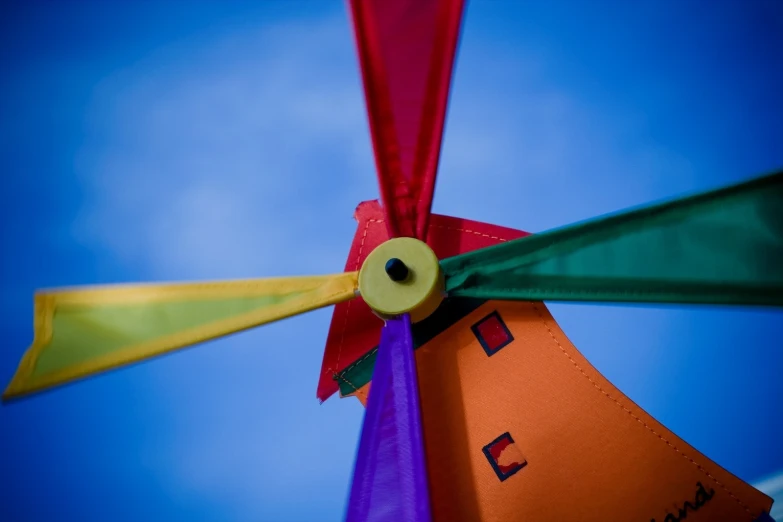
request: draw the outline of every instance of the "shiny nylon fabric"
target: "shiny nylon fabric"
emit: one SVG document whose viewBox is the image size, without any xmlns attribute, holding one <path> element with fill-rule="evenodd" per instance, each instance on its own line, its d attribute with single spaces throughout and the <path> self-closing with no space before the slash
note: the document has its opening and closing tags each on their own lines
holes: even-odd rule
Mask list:
<svg viewBox="0 0 783 522">
<path fill-rule="evenodd" d="M 374 372 L 373 386 L 370 392 L 359 445 L 346 520 L 350 522 L 399 522 L 427 522 L 432 521 L 426 469 L 420 403 L 410 319 L 407 315 L 387 321 L 381 333 L 381 340 Z"/>
<path fill-rule="evenodd" d="M 446 259 L 442 263 L 449 295 L 490 299 L 690 303 L 783 306 L 783 171 L 768 176 L 719 190 L 602 218 Z"/>
<path fill-rule="evenodd" d="M 558 521 L 600 522 L 611 521 L 665 521 L 674 504 L 693 503 L 699 481 L 717 494 L 699 512 L 689 511 L 686 522 L 751 521 L 760 513 L 769 511 L 772 499 L 736 477 L 663 426 L 601 375 L 569 340 L 542 302 L 487 301 L 415 350 L 432 515 L 437 522 Z M 528 463 L 510 478 L 501 482 L 482 448 L 503 433 L 511 434 L 518 454 Z M 490 315 L 499 316 L 514 339 L 489 357 L 472 327 Z M 358 398 L 373 392 L 374 380 L 355 394 Z M 769 350 L 778 349 L 778 339 L 763 340 Z M 703 399 L 690 397 L 692 407 L 699 408 Z M 667 361 L 675 369 L 677 361 Z"/>
<path fill-rule="evenodd" d="M 453 65 L 463 9 L 463 0 L 351 0 L 350 4 L 362 73 L 379 184 L 390 237 L 404 236 L 425 239 L 436 177 Z"/>
<path fill-rule="evenodd" d="M 335 306 L 323 356 L 317 391 L 317 396 L 322 402 L 338 390 L 338 384 L 350 386 L 340 375 L 345 369 L 377 346 L 383 323 L 370 309 L 360 296 L 355 299 Z M 454 217 L 432 214 L 430 219 L 426 243 L 433 249 L 439 259 L 443 259 L 528 235 L 527 232 Z M 366 201 L 358 206 L 354 215 L 358 225 L 345 264 L 346 272 L 360 269 L 369 253 L 389 238 L 380 204 L 376 201 Z M 414 341 L 416 329 L 414 325 Z"/>
<path fill-rule="evenodd" d="M 357 272 L 336 275 L 174 284 L 115 285 L 72 290 L 41 292 L 35 296 L 34 342 L 24 356 L 3 398 L 26 394 L 123 365 L 129 364 L 187 346 L 325 306 L 338 303 L 354 297 L 357 284 Z"/>
</svg>

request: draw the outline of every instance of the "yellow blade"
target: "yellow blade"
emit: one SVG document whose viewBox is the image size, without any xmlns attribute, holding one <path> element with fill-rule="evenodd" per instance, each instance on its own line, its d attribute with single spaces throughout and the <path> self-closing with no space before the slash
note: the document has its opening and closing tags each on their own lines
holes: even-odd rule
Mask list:
<svg viewBox="0 0 783 522">
<path fill-rule="evenodd" d="M 119 285 L 41 292 L 35 295 L 34 339 L 32 346 L 25 353 L 11 382 L 3 395 L 3 399 L 21 396 L 124 365 L 130 364 L 180 348 L 326 306 L 349 300 L 356 295 L 358 272 L 350 272 L 337 275 L 171 284 Z"/>
</svg>

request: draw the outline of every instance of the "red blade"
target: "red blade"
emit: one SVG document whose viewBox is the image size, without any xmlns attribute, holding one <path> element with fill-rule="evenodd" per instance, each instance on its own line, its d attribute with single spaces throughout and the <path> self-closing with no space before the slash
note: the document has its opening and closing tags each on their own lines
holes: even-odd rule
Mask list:
<svg viewBox="0 0 783 522">
<path fill-rule="evenodd" d="M 436 176 L 453 64 L 463 10 L 463 0 L 350 0 L 375 155 L 377 172 L 388 230 L 391 237 L 409 236 L 424 240 L 430 212 Z"/>
</svg>

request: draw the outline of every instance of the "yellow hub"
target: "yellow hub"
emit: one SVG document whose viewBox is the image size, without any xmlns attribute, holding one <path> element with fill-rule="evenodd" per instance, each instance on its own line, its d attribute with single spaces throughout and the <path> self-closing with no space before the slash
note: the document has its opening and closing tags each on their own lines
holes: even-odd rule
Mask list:
<svg viewBox="0 0 783 522">
<path fill-rule="evenodd" d="M 437 257 L 427 244 L 419 240 L 411 238 L 394 238 L 380 245 L 368 255 L 359 273 L 359 290 L 364 301 L 382 318 L 389 318 L 406 313 L 410 313 L 412 322 L 421 321 L 433 313 L 443 300 L 445 287 L 444 280 Z"/>
</svg>

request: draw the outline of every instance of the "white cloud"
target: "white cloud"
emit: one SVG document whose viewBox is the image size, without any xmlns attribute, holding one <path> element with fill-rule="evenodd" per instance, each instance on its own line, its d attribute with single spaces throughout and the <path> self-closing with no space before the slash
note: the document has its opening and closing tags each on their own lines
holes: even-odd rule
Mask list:
<svg viewBox="0 0 783 522">
<path fill-rule="evenodd" d="M 215 42 L 197 42 L 160 53 L 106 80 L 96 90 L 88 128 L 91 133 L 81 153 L 78 168 L 90 203 L 75 226 L 76 235 L 89 245 L 110 248 L 131 264 L 144 266 L 156 278 L 257 276 L 303 270 L 340 269 L 353 226 L 351 215 L 355 202 L 375 197 L 371 158 L 358 79 L 349 53 L 347 28 L 332 19 L 229 35 Z M 321 258 L 308 264 L 307 248 L 293 246 L 294 236 L 314 245 Z M 345 239 L 336 245 L 335 223 Z M 123 233 L 131 225 L 133 234 Z"/>
<path fill-rule="evenodd" d="M 774 519 L 779 520 L 783 520 L 783 470 L 777 473 L 763 479 L 754 484 L 754 487 L 773 498 L 775 502 L 771 511 L 770 516 Z"/>
<path fill-rule="evenodd" d="M 544 64 L 545 56 L 517 47 L 504 50 L 473 39 L 462 44 L 445 139 L 435 210 L 538 232 L 694 188 L 692 165 L 675 151 L 663 148 L 648 136 L 646 117 L 617 107 L 610 111 L 605 104 L 599 106 L 573 89 L 554 80 Z M 612 190 L 618 180 L 622 180 L 623 190 Z"/>
</svg>

